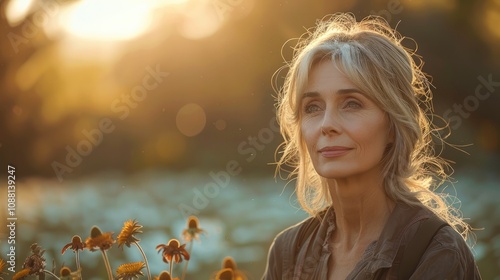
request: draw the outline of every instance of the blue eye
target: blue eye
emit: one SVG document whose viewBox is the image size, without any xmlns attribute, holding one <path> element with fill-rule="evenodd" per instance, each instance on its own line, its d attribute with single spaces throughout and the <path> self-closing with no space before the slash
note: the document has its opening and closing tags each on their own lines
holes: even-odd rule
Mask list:
<svg viewBox="0 0 500 280">
<path fill-rule="evenodd" d="M 321 109 L 318 105 L 314 104 L 309 104 L 304 107 L 304 112 L 307 114 L 316 112 L 321 110 Z"/>
<path fill-rule="evenodd" d="M 357 109 L 362 107 L 360 103 L 356 101 L 352 100 L 350 100 L 345 103 L 344 108 L 351 109 Z"/>
</svg>

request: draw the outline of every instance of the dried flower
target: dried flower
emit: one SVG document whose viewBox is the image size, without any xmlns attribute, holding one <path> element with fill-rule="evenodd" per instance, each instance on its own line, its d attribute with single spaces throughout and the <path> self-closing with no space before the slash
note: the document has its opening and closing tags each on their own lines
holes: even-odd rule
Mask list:
<svg viewBox="0 0 500 280">
<path fill-rule="evenodd" d="M 115 242 L 112 237 L 112 232 L 103 233 L 97 226 L 93 226 L 91 230 L 90 236 L 86 240 L 86 247 L 91 251 L 95 251 L 98 249 L 100 249 L 106 269 L 108 275 L 108 279 L 111 280 L 113 279 L 111 267 L 106 252 L 112 245 Z"/>
<path fill-rule="evenodd" d="M 236 263 L 232 257 L 228 256 L 224 258 L 222 262 L 222 268 L 229 268 L 236 271 L 237 267 Z"/>
<path fill-rule="evenodd" d="M 39 275 L 44 273 L 43 272 L 45 268 L 45 259 L 43 256 L 45 250 L 41 250 L 43 249 L 35 243 L 33 244 L 32 244 L 30 248 L 31 248 L 32 254 L 26 258 L 26 259 L 23 265 L 23 269 L 27 269 L 26 268 L 30 269 L 30 274 L 35 274 Z"/>
<path fill-rule="evenodd" d="M 139 230 L 142 228 L 142 225 L 139 225 L 137 221 L 133 220 L 129 220 L 125 222 L 123 227 L 120 233 L 117 237 L 118 246 L 120 247 L 124 245 L 125 244 L 128 248 L 133 243 L 140 241 L 141 240 L 137 238 L 133 235 L 136 234 L 141 233 L 143 232 Z"/>
<path fill-rule="evenodd" d="M 81 280 L 81 270 L 79 269 L 76 271 L 72 272 L 70 268 L 63 266 L 60 271 L 60 280 Z"/>
<path fill-rule="evenodd" d="M 188 223 L 187 221 L 188 228 L 183 230 L 182 234 L 184 238 L 187 242 L 191 241 L 195 239 L 199 240 L 199 235 L 206 232 L 203 229 L 199 228 L 199 222 L 197 217 L 195 216 L 189 216 L 188 219 Z"/>
<path fill-rule="evenodd" d="M 82 241 L 81 237 L 77 235 L 74 235 L 72 238 L 71 243 L 66 244 L 63 248 L 61 252 L 61 254 L 64 254 L 67 249 L 70 249 L 74 251 L 75 252 L 79 250 L 83 251 L 86 245 Z"/>
<path fill-rule="evenodd" d="M 71 269 L 68 269 L 70 268 L 64 266 L 64 267 L 61 268 L 60 272 L 60 276 L 62 277 L 66 277 L 70 275 L 71 273 Z"/>
<path fill-rule="evenodd" d="M 137 221 L 133 220 L 129 220 L 125 222 L 124 221 L 124 225 L 120 233 L 117 238 L 119 248 L 125 244 L 129 248 L 131 244 L 135 244 L 138 249 L 143 257 L 147 272 L 148 280 L 152 279 L 146 255 L 142 248 L 139 244 L 140 239 L 136 238 L 134 234 L 142 233 L 141 229 L 143 225 L 139 225 Z"/>
<path fill-rule="evenodd" d="M 186 241 L 189 242 L 189 246 L 187 251 L 189 255 L 190 254 L 191 254 L 193 244 L 193 240 L 195 239 L 199 240 L 199 235 L 206 232 L 203 229 L 199 228 L 199 222 L 197 217 L 195 216 L 189 216 L 188 218 L 187 225 L 187 229 L 183 230 L 183 236 Z M 184 280 L 186 276 L 189 260 L 187 260 L 184 266 L 181 279 Z"/>
<path fill-rule="evenodd" d="M 91 230 L 90 237 L 87 238 L 85 244 L 86 242 L 86 246 L 90 251 L 94 251 L 98 249 L 97 248 L 103 251 L 108 250 L 112 245 L 115 242 L 112 237 L 113 232 L 108 232 L 102 233 L 102 231 L 96 226 L 94 226 Z"/>
<path fill-rule="evenodd" d="M 154 278 L 156 280 L 179 280 L 179 278 L 175 277 L 176 278 L 172 278 L 169 272 L 165 271 L 163 271 L 159 274 L 160 275 Z"/>
<path fill-rule="evenodd" d="M 162 254 L 163 258 L 163 261 L 167 263 L 171 262 L 173 260 L 174 262 L 178 263 L 182 262 L 183 258 L 187 260 L 191 259 L 189 254 L 185 249 L 186 244 L 180 245 L 179 241 L 175 239 L 171 239 L 168 243 L 168 245 L 162 244 L 159 245 L 155 248 L 159 251 L 163 250 Z"/>
<path fill-rule="evenodd" d="M 0 259 L 0 273 L 2 273 L 4 268 L 5 268 L 6 264 L 6 262 L 2 259 Z"/>
<path fill-rule="evenodd" d="M 71 242 L 65 245 L 62 250 L 60 254 L 64 254 L 66 250 L 71 248 L 74 251 L 76 260 L 77 269 L 80 269 L 79 250 L 83 251 L 85 249 L 86 245 L 87 244 L 83 243 L 81 237 L 77 235 L 74 235 L 72 238 Z"/>
<path fill-rule="evenodd" d="M 1 275 L 7 275 L 9 274 L 3 271 L 6 265 L 6 262 L 2 259 L 0 259 L 0 280 L 3 280 L 3 276 L 2 278 Z"/>
<path fill-rule="evenodd" d="M 140 276 L 144 275 L 141 270 L 145 267 L 145 263 L 143 262 L 133 262 L 135 263 L 130 263 L 124 264 L 119 266 L 116 271 L 117 275 L 115 279 L 118 280 L 129 280 L 137 278 Z"/>
<path fill-rule="evenodd" d="M 237 280 L 247 280 L 247 278 L 245 274 L 240 270 L 237 267 L 237 265 L 233 258 L 229 256 L 228 256 L 224 258 L 222 262 L 222 269 L 217 273 L 220 273 L 227 270 L 228 269 L 232 271 L 233 277 L 232 279 Z"/>
<path fill-rule="evenodd" d="M 16 280 L 21 279 L 29 275 L 30 275 L 30 270 L 29 268 L 25 268 L 15 274 L 14 275 L 12 278 L 12 280 Z"/>
<path fill-rule="evenodd" d="M 227 269 L 223 269 L 218 272 L 215 279 L 218 280 L 233 280 L 234 278 L 233 270 L 229 268 L 225 268 Z"/>
</svg>

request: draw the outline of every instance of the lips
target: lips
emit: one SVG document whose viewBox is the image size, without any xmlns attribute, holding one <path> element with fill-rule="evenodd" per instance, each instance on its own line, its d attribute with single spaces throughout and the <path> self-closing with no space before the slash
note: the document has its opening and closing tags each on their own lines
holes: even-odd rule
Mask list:
<svg viewBox="0 0 500 280">
<path fill-rule="evenodd" d="M 327 157 L 338 157 L 346 154 L 353 149 L 351 148 L 340 146 L 328 146 L 323 148 L 318 151 L 322 156 Z"/>
</svg>

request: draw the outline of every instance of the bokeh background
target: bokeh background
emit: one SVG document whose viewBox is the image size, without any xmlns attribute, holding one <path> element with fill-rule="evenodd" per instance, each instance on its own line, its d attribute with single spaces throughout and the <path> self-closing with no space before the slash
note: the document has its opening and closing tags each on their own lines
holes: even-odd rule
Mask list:
<svg viewBox="0 0 500 280">
<path fill-rule="evenodd" d="M 433 77 L 434 111 L 450 123 L 450 145 L 443 148 L 442 155 L 454 163 L 454 180 L 442 188 L 461 199 L 457 205 L 478 231 L 474 253 L 484 279 L 500 279 L 500 148 L 499 143 L 500 125 L 500 2 L 496 0 L 387 0 L 365 1 L 147 0 L 9 0 L 0 2 L 0 110 L 1 224 L 6 223 L 7 164 L 16 167 L 17 209 L 16 254 L 18 271 L 30 251 L 29 245 L 36 242 L 44 248 L 49 270 L 67 265 L 75 269 L 73 252 L 59 253 L 75 234 L 87 237 L 93 224 L 118 234 L 125 219 L 137 219 L 144 227 L 140 237 L 154 275 L 167 268 L 154 246 L 182 236 L 188 214 L 196 214 L 207 234 L 194 244 L 188 279 L 207 279 L 217 270 L 224 256 L 232 256 L 250 279 L 259 279 L 264 269 L 269 245 L 278 231 L 307 217 L 298 207 L 293 194 L 293 184 L 274 177 L 274 153 L 281 140 L 274 123 L 272 74 L 290 58 L 296 39 L 325 15 L 341 11 L 351 11 L 359 18 L 372 14 L 382 16 L 403 35 L 415 39 L 406 41 L 409 47 L 418 46 L 418 53 L 425 60 L 424 71 Z M 84 279 L 105 279 L 104 265 L 99 253 L 83 252 L 82 257 Z M 109 252 L 113 270 L 121 263 L 141 260 L 140 253 L 132 248 L 119 249 L 114 246 Z M 7 254 L 7 228 L 0 225 L 0 259 Z M 276 78 L 279 88 L 284 72 Z"/>
</svg>

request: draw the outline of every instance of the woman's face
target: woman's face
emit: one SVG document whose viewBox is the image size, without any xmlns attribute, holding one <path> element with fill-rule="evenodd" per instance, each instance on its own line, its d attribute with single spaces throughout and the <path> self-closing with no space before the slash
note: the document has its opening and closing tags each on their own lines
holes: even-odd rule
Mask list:
<svg viewBox="0 0 500 280">
<path fill-rule="evenodd" d="M 300 98 L 301 131 L 314 167 L 320 176 L 331 179 L 338 179 L 359 176 L 372 171 L 381 171 L 381 161 L 386 147 L 390 142 L 390 132 L 388 119 L 384 111 L 365 95 L 337 69 L 333 62 L 329 60 L 325 60 L 315 65 L 310 73 L 308 83 Z"/>
</svg>

